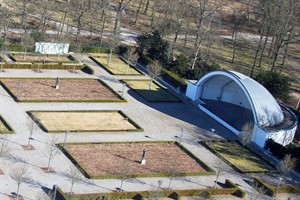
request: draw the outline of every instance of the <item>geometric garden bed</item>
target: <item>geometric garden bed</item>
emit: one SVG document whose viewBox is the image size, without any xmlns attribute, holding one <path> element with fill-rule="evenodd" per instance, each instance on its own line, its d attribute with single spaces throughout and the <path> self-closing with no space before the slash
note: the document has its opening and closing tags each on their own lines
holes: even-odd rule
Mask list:
<svg viewBox="0 0 300 200">
<path fill-rule="evenodd" d="M 107 85 L 99 79 L 84 79 L 64 78 L 59 80 L 59 88 L 56 89 L 56 85 L 57 79 L 55 78 L 1 78 L 1 84 L 6 91 L 18 102 L 123 102 L 125 101 L 120 95 L 115 92 Z"/>
<path fill-rule="evenodd" d="M 235 141 L 227 141 L 221 140 L 223 141 L 213 141 L 209 143 L 201 141 L 200 143 L 222 159 L 233 168 L 239 172 L 244 173 L 271 173 L 276 172 L 276 169 L 267 161 L 261 158 L 259 155 L 247 148 L 242 146 L 241 144 Z"/>
<path fill-rule="evenodd" d="M 40 127 L 46 132 L 54 133 L 57 132 L 62 132 L 67 130 L 73 132 L 91 132 L 114 131 L 142 131 L 142 128 L 121 111 L 113 110 L 91 110 L 93 111 L 85 110 L 81 111 L 79 110 L 57 111 L 29 111 L 27 112 L 33 120 L 35 120 Z"/>
<path fill-rule="evenodd" d="M 153 177 L 170 176 L 171 173 L 174 176 L 208 175 L 215 174 L 209 167 L 182 146 L 175 142 L 113 142 L 109 143 L 67 143 L 65 146 L 59 145 L 61 149 L 72 162 L 76 166 L 77 166 L 86 177 L 94 179 L 118 178 L 122 172 L 128 177 Z M 141 165 L 140 161 L 144 149 L 146 149 L 146 165 Z"/>
</svg>

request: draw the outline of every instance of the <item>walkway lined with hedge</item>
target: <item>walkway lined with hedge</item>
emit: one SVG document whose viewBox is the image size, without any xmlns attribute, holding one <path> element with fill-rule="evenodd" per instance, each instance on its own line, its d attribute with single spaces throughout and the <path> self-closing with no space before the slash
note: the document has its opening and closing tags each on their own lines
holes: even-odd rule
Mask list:
<svg viewBox="0 0 300 200">
<path fill-rule="evenodd" d="M 125 87 L 123 97 L 127 99 L 127 103 L 16 103 L 1 86 L 0 91 L 0 113 L 11 126 L 15 130 L 16 134 L 7 136 L 12 155 L 4 159 L 0 158 L 0 168 L 4 171 L 5 175 L 0 175 L 0 199 L 3 200 L 9 199 L 8 195 L 16 191 L 17 185 L 9 176 L 10 170 L 17 165 L 24 164 L 28 167 L 31 179 L 27 183 L 23 183 L 20 188 L 20 193 L 26 200 L 35 199 L 43 192 L 41 187 L 51 188 L 56 183 L 65 193 L 70 190 L 71 184 L 66 176 L 66 172 L 72 164 L 61 151 L 51 162 L 51 167 L 57 172 L 53 174 L 49 173 L 45 173 L 40 169 L 47 166 L 48 158 L 46 151 L 46 142 L 54 136 L 61 144 L 65 138 L 65 133 L 57 133 L 53 134 L 44 132 L 39 129 L 34 131 L 31 143 L 35 149 L 31 151 L 24 150 L 21 145 L 27 145 L 30 129 L 27 125 L 29 121 L 26 111 L 33 110 L 122 110 L 131 118 L 144 129 L 144 132 L 118 132 L 114 133 L 106 132 L 102 134 L 96 133 L 69 133 L 67 137 L 67 142 L 92 142 L 115 141 L 146 141 L 169 140 L 179 140 L 181 133 L 181 128 L 183 128 L 182 143 L 185 147 L 212 168 L 216 169 L 219 158 L 202 146 L 198 144 L 197 140 L 206 140 L 211 138 L 210 128 L 214 128 L 217 134 L 212 137 L 217 138 L 233 139 L 235 136 L 222 126 L 187 102 L 179 103 L 149 103 L 144 100 L 138 95 Z M 95 73 L 94 75 L 89 75 L 85 74 L 80 71 L 73 73 L 63 70 L 43 70 L 42 73 L 37 73 L 30 70 L 11 70 L 1 73 L 1 77 L 58 77 L 65 78 L 70 77 L 93 78 L 97 77 L 100 78 L 116 91 L 121 93 L 123 84 L 119 81 L 117 77 L 109 74 L 88 58 L 87 55 L 82 55 L 81 60 L 93 68 Z M 115 191 L 120 185 L 120 180 L 115 179 L 101 180 L 93 180 L 83 179 L 85 181 L 74 185 L 73 191 L 77 193 L 84 193 L 107 192 Z M 166 177 L 158 177 L 156 178 L 139 178 L 126 180 L 123 185 L 124 191 L 137 191 L 156 190 L 158 185 L 158 181 L 162 181 L 161 189 L 167 189 L 170 180 Z M 192 176 L 188 177 L 178 177 L 173 180 L 171 186 L 172 190 L 181 189 L 185 189 L 208 188 L 214 186 L 215 176 Z M 227 165 L 225 174 L 220 177 L 219 181 L 225 184 L 225 179 L 229 179 L 236 184 L 242 189 L 249 193 L 253 190 L 246 181 L 252 181 L 252 177 L 248 175 L 240 174 L 235 171 Z M 276 180 L 275 174 L 268 177 Z M 283 200 L 287 197 L 283 195 Z M 232 199 L 231 195 L 227 199 Z M 265 199 L 271 199 L 269 196 Z"/>
</svg>

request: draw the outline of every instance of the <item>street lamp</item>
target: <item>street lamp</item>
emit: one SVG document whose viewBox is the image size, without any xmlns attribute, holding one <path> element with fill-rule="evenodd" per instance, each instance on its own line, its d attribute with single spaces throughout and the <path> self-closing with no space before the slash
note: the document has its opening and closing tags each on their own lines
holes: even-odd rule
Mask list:
<svg viewBox="0 0 300 200">
<path fill-rule="evenodd" d="M 67 136 L 70 131 L 69 130 L 65 130 L 64 144 L 63 145 L 65 148 L 66 139 L 67 141 Z"/>
<path fill-rule="evenodd" d="M 182 141 L 183 132 L 183 128 L 181 126 L 181 132 L 179 142 L 180 145 Z"/>
<path fill-rule="evenodd" d="M 210 138 L 209 145 L 211 145 L 211 141 L 212 141 L 215 130 L 214 128 L 209 129 L 211 130 L 211 134 Z"/>
<path fill-rule="evenodd" d="M 156 196 L 156 200 L 158 200 L 159 196 L 159 191 L 161 186 L 163 182 L 162 180 L 159 180 L 158 183 Z"/>
</svg>

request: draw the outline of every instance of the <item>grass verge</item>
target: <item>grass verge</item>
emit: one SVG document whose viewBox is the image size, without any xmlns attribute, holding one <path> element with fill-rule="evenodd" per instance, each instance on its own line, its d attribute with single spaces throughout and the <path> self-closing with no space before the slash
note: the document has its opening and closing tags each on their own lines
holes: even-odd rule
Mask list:
<svg viewBox="0 0 300 200">
<path fill-rule="evenodd" d="M 127 80 L 122 80 L 127 86 L 136 92 L 146 100 L 146 101 L 151 102 L 181 102 L 181 100 L 171 93 L 165 88 L 163 87 L 158 83 L 154 81 L 150 84 L 150 80 L 139 80 L 125 79 Z"/>
<path fill-rule="evenodd" d="M 234 141 L 213 141 L 210 145 L 206 142 L 202 141 L 200 143 L 226 162 L 236 170 L 242 173 L 271 173 L 276 172 L 276 169 L 268 162 L 264 160 L 255 153 L 245 147 L 243 148 L 238 142 Z"/>
</svg>

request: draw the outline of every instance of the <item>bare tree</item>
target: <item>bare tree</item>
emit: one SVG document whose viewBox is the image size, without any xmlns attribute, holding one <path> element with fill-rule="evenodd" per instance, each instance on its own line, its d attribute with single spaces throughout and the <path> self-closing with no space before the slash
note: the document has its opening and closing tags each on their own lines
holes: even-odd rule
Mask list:
<svg viewBox="0 0 300 200">
<path fill-rule="evenodd" d="M 70 0 L 70 5 L 73 9 L 72 10 L 72 15 L 75 19 L 76 23 L 77 33 L 76 31 L 75 43 L 78 44 L 80 35 L 83 28 L 86 23 L 85 24 L 83 20 L 88 10 L 88 0 L 72 0 L 71 2 Z"/>
<path fill-rule="evenodd" d="M 114 4 L 114 9 L 116 12 L 115 25 L 114 23 L 113 35 L 117 35 L 118 33 L 119 25 L 122 11 L 123 13 L 126 6 L 133 0 L 115 0 L 114 2 L 115 6 Z"/>
<path fill-rule="evenodd" d="M 28 116 L 28 120 L 26 124 L 29 130 L 30 134 L 28 139 L 28 143 L 27 146 L 29 146 L 31 142 L 33 133 L 38 129 L 38 125 L 35 123 L 37 122 L 36 119 L 32 119 L 29 117 Z"/>
<path fill-rule="evenodd" d="M 165 174 L 168 178 L 169 177 L 168 191 L 169 190 L 171 189 L 171 185 L 173 178 L 180 175 L 180 172 L 178 170 L 178 164 L 176 159 L 174 159 L 170 162 L 165 164 L 167 164 L 168 165 L 164 167 L 166 168 Z"/>
<path fill-rule="evenodd" d="M 0 158 L 3 157 L 4 157 L 8 156 L 11 150 L 8 145 L 8 142 L 2 139 L 0 143 Z"/>
<path fill-rule="evenodd" d="M 248 196 L 250 200 L 258 200 L 263 199 L 263 197 L 266 191 L 265 191 L 264 187 L 261 186 L 257 183 L 252 182 L 252 188 L 249 194 L 249 196 Z"/>
<path fill-rule="evenodd" d="M 249 122 L 245 123 L 242 127 L 242 130 L 240 134 L 239 135 L 239 139 L 242 145 L 241 146 L 240 156 L 242 155 L 245 147 L 248 143 L 250 143 L 251 140 L 253 135 L 253 124 L 254 123 Z"/>
<path fill-rule="evenodd" d="M 282 175 L 286 175 L 294 169 L 296 165 L 296 159 L 291 157 L 291 155 L 289 154 L 285 155 L 284 157 L 279 163 L 277 167 L 277 168 Z"/>
<path fill-rule="evenodd" d="M 68 170 L 65 173 L 66 176 L 71 183 L 71 188 L 69 193 L 72 194 L 73 190 L 73 188 L 74 184 L 80 182 L 82 180 L 82 176 L 81 174 L 76 167 L 70 166 Z"/>
<path fill-rule="evenodd" d="M 22 46 L 24 50 L 23 60 L 24 59 L 25 61 L 26 55 L 26 54 L 28 50 L 29 49 L 33 46 L 34 42 L 33 38 L 29 35 L 26 35 L 22 37 L 21 42 Z"/>
<path fill-rule="evenodd" d="M 119 36 L 117 35 L 112 35 L 111 37 L 110 35 L 109 42 L 109 46 L 110 52 L 107 62 L 108 67 L 109 65 L 109 64 L 111 61 L 113 52 L 118 45 L 119 43 Z"/>
<path fill-rule="evenodd" d="M 129 178 L 130 168 L 128 164 L 128 161 L 124 160 L 120 163 L 119 168 L 119 170 L 117 174 L 116 175 L 118 178 L 119 180 L 120 178 L 121 182 L 119 190 L 122 191 L 124 181 Z"/>
<path fill-rule="evenodd" d="M 215 182 L 213 188 L 216 188 L 217 183 L 220 176 L 225 173 L 226 166 L 224 162 L 220 159 L 219 158 L 217 162 L 216 160 L 216 167 L 215 169 L 216 173 L 216 177 Z"/>
<path fill-rule="evenodd" d="M 156 60 L 151 63 L 152 64 L 147 65 L 147 70 L 148 74 L 150 77 L 149 89 L 151 90 L 152 85 L 153 81 L 154 80 L 158 77 L 160 76 L 162 68 L 159 62 L 159 61 Z"/>
<path fill-rule="evenodd" d="M 136 52 L 133 48 L 128 48 L 125 55 L 127 60 L 127 65 L 126 69 L 125 74 L 127 74 L 130 67 L 130 64 L 135 64 L 133 63 L 137 60 L 138 56 Z"/>
<path fill-rule="evenodd" d="M 17 186 L 16 199 L 20 198 L 19 197 L 19 193 L 20 185 L 25 182 L 30 178 L 29 175 L 26 165 L 22 165 L 18 166 L 12 169 L 10 173 L 10 177 L 17 183 Z"/>
<path fill-rule="evenodd" d="M 50 168 L 51 160 L 56 156 L 59 151 L 57 147 L 56 148 L 57 138 L 53 137 L 51 138 L 47 141 L 46 147 L 46 151 L 49 157 L 48 160 L 47 170 L 50 171 Z"/>
</svg>

